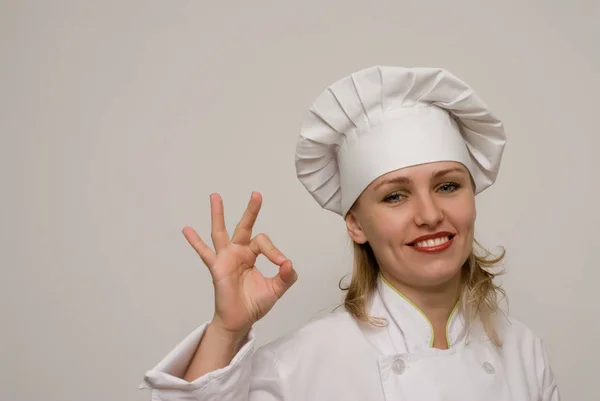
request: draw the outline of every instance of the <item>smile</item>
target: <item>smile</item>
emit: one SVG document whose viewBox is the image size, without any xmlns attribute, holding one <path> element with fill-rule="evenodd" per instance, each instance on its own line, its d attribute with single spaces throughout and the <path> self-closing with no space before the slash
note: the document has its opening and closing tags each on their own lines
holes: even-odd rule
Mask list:
<svg viewBox="0 0 600 401">
<path fill-rule="evenodd" d="M 442 251 L 450 247 L 454 239 L 454 235 L 445 235 L 443 236 L 437 236 L 434 238 L 420 238 L 416 241 L 410 244 L 409 245 L 416 250 L 422 252 L 427 252 L 429 253 Z"/>
</svg>

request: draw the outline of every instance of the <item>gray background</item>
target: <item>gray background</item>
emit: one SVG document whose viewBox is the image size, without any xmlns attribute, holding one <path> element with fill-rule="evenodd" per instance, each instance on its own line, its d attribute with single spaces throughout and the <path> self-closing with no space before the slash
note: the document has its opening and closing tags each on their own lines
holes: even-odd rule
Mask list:
<svg viewBox="0 0 600 401">
<path fill-rule="evenodd" d="M 294 150 L 299 124 L 312 100 L 329 84 L 351 72 L 374 64 L 445 67 L 472 85 L 506 125 L 509 141 L 497 184 L 478 197 L 477 237 L 492 250 L 505 245 L 507 252 L 503 282 L 510 298 L 510 311 L 544 339 L 565 400 L 595 401 L 600 331 L 598 296 L 599 167 L 594 157 L 600 145 L 598 127 L 600 83 L 600 7 L 598 1 L 325 1 L 321 0 L 224 2 L 155 1 L 0 1 L 0 173 L 1 177 L 0 306 L 0 400 L 149 400 L 150 394 L 136 389 L 144 374 L 190 331 L 212 316 L 212 287 L 209 275 L 180 232 L 185 225 L 193 225 L 204 238 L 209 238 L 209 194 L 215 190 L 224 196 L 228 225 L 233 229 L 253 190 L 261 191 L 265 201 L 256 232 L 266 232 L 297 266 L 301 280 L 257 327 L 259 343 L 264 343 L 333 308 L 340 299 L 338 280 L 350 270 L 351 249 L 341 217 L 320 209 L 294 176 Z M 262 260 L 267 275 L 276 270 Z"/>
</svg>

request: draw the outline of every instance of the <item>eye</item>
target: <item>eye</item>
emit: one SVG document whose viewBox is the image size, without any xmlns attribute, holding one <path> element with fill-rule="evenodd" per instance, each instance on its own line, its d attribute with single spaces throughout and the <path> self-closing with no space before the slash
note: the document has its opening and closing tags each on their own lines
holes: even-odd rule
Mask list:
<svg viewBox="0 0 600 401">
<path fill-rule="evenodd" d="M 455 191 L 459 189 L 461 186 L 460 184 L 453 182 L 449 182 L 447 183 L 441 184 L 438 188 L 439 191 L 441 192 L 450 193 Z"/>
<path fill-rule="evenodd" d="M 386 203 L 397 203 L 405 199 L 407 197 L 400 192 L 395 192 L 385 197 L 383 200 Z"/>
</svg>

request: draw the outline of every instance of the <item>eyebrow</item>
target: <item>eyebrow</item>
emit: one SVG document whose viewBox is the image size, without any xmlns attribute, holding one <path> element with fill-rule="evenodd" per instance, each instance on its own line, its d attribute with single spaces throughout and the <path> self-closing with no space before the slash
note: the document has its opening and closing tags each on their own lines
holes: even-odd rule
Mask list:
<svg viewBox="0 0 600 401">
<path fill-rule="evenodd" d="M 402 176 L 391 178 L 390 179 L 384 180 L 377 184 L 374 188 L 375 191 L 382 186 L 386 185 L 395 184 L 409 184 L 413 181 L 410 178 Z M 432 179 L 438 179 L 443 177 L 454 172 L 464 172 L 463 168 L 456 167 L 454 168 L 435 171 L 432 175 Z"/>
</svg>

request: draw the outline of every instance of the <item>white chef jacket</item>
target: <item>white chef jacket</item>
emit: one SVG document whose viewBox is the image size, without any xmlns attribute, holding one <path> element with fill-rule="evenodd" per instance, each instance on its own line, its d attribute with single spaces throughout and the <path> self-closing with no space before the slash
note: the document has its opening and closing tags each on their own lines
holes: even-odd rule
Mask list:
<svg viewBox="0 0 600 401">
<path fill-rule="evenodd" d="M 380 278 L 369 305 L 369 315 L 386 318 L 389 324 L 382 328 L 359 324 L 345 311 L 339 311 L 305 325 L 297 331 L 255 350 L 255 332 L 251 330 L 244 344 L 228 366 L 216 370 L 189 382 L 181 379 L 202 337 L 208 322 L 199 327 L 170 352 L 155 368 L 147 372 L 141 387 L 151 388 L 153 401 L 357 401 L 560 401 L 559 392 L 541 340 L 520 321 L 498 316 L 497 326 L 504 345 L 499 349 L 487 338 L 480 323 L 475 323 L 469 331 L 460 312 L 454 311 L 447 324 L 448 350 L 432 348 L 433 334 L 432 326 L 424 314 Z"/>
</svg>

